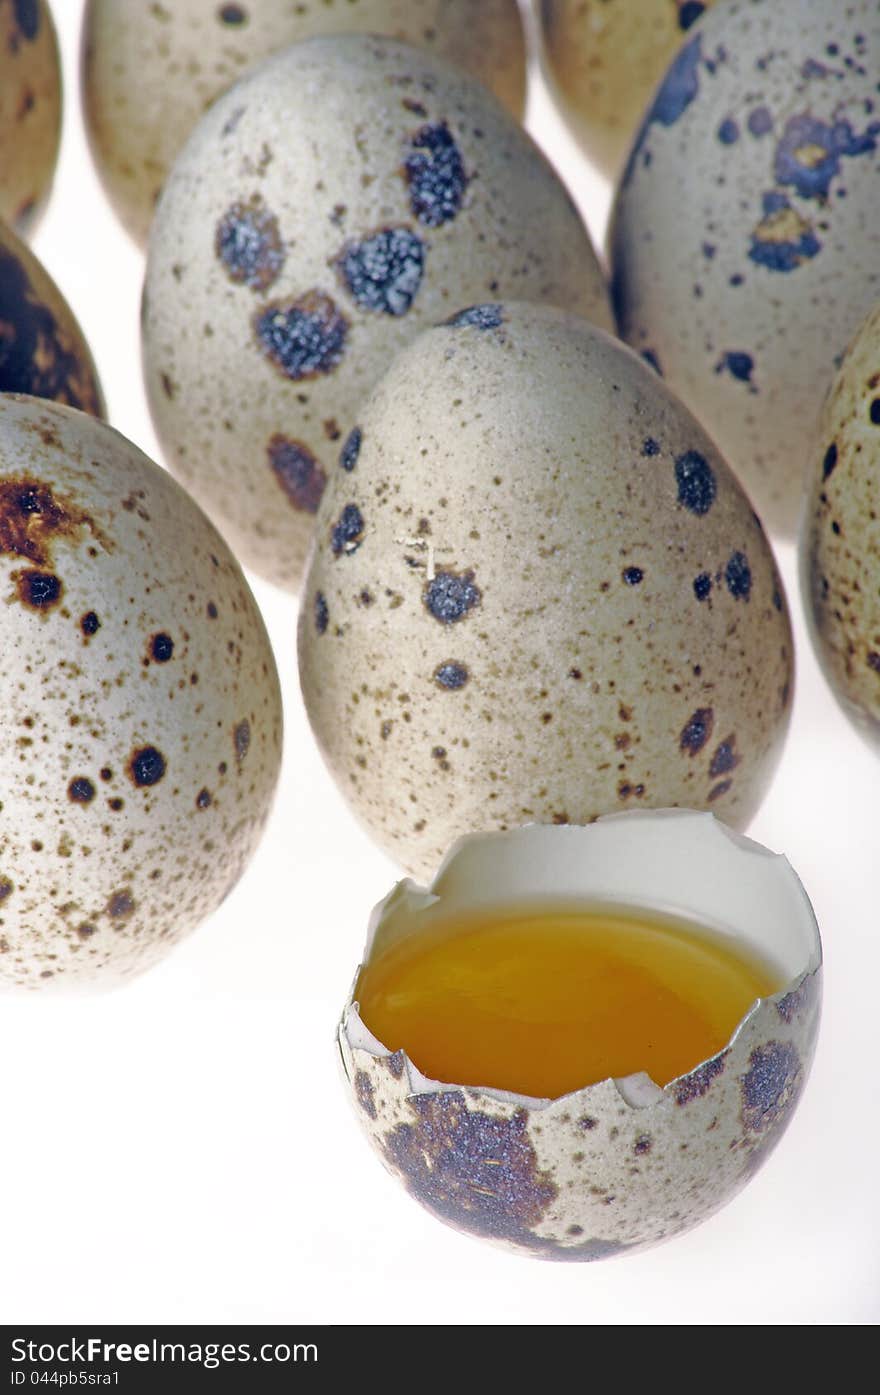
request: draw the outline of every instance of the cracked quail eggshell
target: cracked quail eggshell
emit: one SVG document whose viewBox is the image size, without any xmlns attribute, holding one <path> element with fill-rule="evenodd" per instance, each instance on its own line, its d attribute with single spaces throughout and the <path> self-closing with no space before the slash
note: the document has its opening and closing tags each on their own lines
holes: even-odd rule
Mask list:
<svg viewBox="0 0 880 1395">
<path fill-rule="evenodd" d="M 645 1073 L 598 1082 L 554 1100 L 536 1099 L 490 1088 L 466 1087 L 425 1078 L 402 1049 L 390 1050 L 369 1033 L 351 996 L 339 1026 L 338 1047 L 359 1120 L 388 1170 L 435 1216 L 454 1227 L 523 1254 L 564 1261 L 590 1261 L 637 1251 L 688 1230 L 727 1203 L 759 1169 L 789 1124 L 809 1071 L 818 1033 L 821 997 L 821 947 L 815 919 L 803 888 L 785 859 L 726 829 L 708 814 L 670 811 L 619 815 L 585 828 L 526 827 L 509 834 L 464 838 L 453 848 L 427 890 L 403 881 L 373 913 L 365 959 L 419 930 L 419 911 L 442 900 L 446 912 L 539 897 L 669 909 L 734 937 L 778 964 L 784 985 L 776 995 L 756 1001 L 723 1050 L 660 1089 Z"/>
<path fill-rule="evenodd" d="M 767 540 L 740 487 L 701 427 L 650 369 L 619 342 L 577 317 L 549 307 L 490 304 L 472 308 L 424 334 L 400 356 L 359 413 L 357 426 L 323 499 L 299 623 L 300 677 L 308 715 L 325 759 L 352 808 L 385 850 L 410 872 L 429 875 L 448 846 L 463 833 L 539 823 L 587 823 L 598 815 L 638 806 L 709 808 L 738 828 L 750 820 L 776 767 L 790 714 L 793 646 L 784 592 Z"/>
<path fill-rule="evenodd" d="M 58 288 L 29 248 L 0 221 L 0 322 L 3 346 L 0 358 L 0 392 L 15 392 L 53 399 L 97 416 L 105 416 L 103 399 L 91 353 L 77 320 Z"/>
<path fill-rule="evenodd" d="M 0 395 L 0 772 L 0 985 L 34 988 L 116 984 L 150 966 L 220 903 L 242 874 L 268 815 L 279 766 L 283 720 L 277 676 L 267 634 L 240 568 L 213 527 L 174 481 L 109 426 L 71 408 L 34 398 Z"/>
<path fill-rule="evenodd" d="M 62 84 L 58 44 L 51 13 L 46 0 L 0 0 L 0 217 L 23 234 L 32 230 L 49 190 L 55 170 L 61 130 Z"/>
<path fill-rule="evenodd" d="M 540 0 L 539 12 L 544 68 L 554 97 L 585 153 L 610 179 L 616 177 L 652 92 L 694 23 L 713 1 L 693 0 Z"/>
<path fill-rule="evenodd" d="M 108 195 L 131 235 L 144 246 L 160 190 L 175 156 L 204 110 L 252 64 L 289 45 L 320 34 L 351 32 L 384 34 L 421 46 L 461 66 L 488 86 L 517 119 L 523 115 L 526 80 L 524 31 L 517 0 L 368 0 L 257 0 L 242 4 L 220 4 L 213 0 L 175 0 L 171 3 L 133 6 L 129 0 L 89 0 L 84 21 L 82 81 L 84 108 L 93 154 Z"/>
<path fill-rule="evenodd" d="M 152 231 L 144 296 L 143 343 L 147 387 L 155 423 L 170 467 L 210 514 L 247 566 L 282 586 L 298 587 L 320 497 L 356 419 L 357 406 L 398 352 L 424 327 L 477 300 L 502 295 L 566 304 L 610 326 L 606 289 L 591 244 L 568 194 L 538 149 L 484 87 L 427 52 L 387 39 L 344 36 L 309 40 L 267 60 L 217 101 L 197 126 L 166 184 Z"/>
<path fill-rule="evenodd" d="M 847 715 L 875 748 L 880 746 L 880 494 L 876 485 L 880 468 L 880 303 L 867 318 L 847 352 L 824 405 L 820 428 L 812 455 L 811 485 L 801 541 L 801 571 L 804 596 L 813 642 L 829 684 Z"/>
<path fill-rule="evenodd" d="M 876 214 L 880 158 L 880 10 L 874 0 L 805 5 L 799 0 L 732 0 L 707 12 L 667 73 L 646 117 L 618 192 L 611 232 L 615 300 L 621 335 L 655 364 L 717 442 L 771 530 L 791 537 L 799 520 L 822 402 L 834 369 L 880 289 L 880 230 Z"/>
</svg>

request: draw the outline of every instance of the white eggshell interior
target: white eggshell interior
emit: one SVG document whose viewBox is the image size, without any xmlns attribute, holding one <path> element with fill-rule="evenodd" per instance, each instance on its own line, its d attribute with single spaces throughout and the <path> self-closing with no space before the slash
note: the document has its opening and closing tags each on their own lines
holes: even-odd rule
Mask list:
<svg viewBox="0 0 880 1395">
<path fill-rule="evenodd" d="M 432 908 L 442 902 L 444 918 L 455 911 L 526 899 L 583 900 L 641 907 L 695 921 L 733 937 L 779 967 L 788 982 L 798 978 L 821 964 L 821 947 L 815 915 L 802 885 L 786 858 L 727 828 L 711 814 L 672 809 L 657 811 L 636 811 L 605 817 L 588 826 L 527 826 L 509 833 L 467 836 L 454 844 L 427 890 L 404 880 L 372 912 L 365 958 L 421 931 Z"/>
</svg>

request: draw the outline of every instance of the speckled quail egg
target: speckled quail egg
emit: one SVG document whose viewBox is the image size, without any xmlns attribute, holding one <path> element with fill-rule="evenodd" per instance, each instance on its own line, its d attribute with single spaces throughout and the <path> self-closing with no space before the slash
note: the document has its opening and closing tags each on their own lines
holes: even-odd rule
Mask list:
<svg viewBox="0 0 880 1395">
<path fill-rule="evenodd" d="M 0 567 L 2 571 L 0 716 L 0 984 L 31 988 L 118 983 L 148 967 L 222 901 L 241 875 L 267 818 L 280 762 L 282 715 L 276 670 L 265 628 L 236 561 L 212 526 L 174 481 L 109 426 L 71 408 L 29 397 L 2 395 L 0 401 Z"/>
<path fill-rule="evenodd" d="M 540 0 L 539 10 L 544 68 L 553 94 L 565 118 L 587 155 L 608 177 L 615 178 L 653 90 L 688 31 L 713 0 L 575 0 Z"/>
<path fill-rule="evenodd" d="M 31 229 L 50 187 L 56 163 L 61 130 L 62 84 L 57 38 L 47 0 L 0 0 L 0 217 L 21 232 Z"/>
<path fill-rule="evenodd" d="M 222 4 L 214 0 L 176 0 L 172 3 L 131 6 L 130 0 L 89 0 L 84 21 L 82 82 L 85 114 L 93 153 L 108 194 L 125 225 L 138 242 L 145 244 L 157 197 L 174 158 L 203 111 L 253 63 L 290 44 L 321 34 L 345 32 L 381 33 L 424 46 L 464 68 L 489 86 L 517 119 L 522 116 L 525 97 L 525 43 L 517 0 L 310 0 L 293 5 L 290 0 L 248 0 L 243 4 Z"/>
<path fill-rule="evenodd" d="M 812 455 L 821 403 L 835 363 L 880 291 L 880 234 L 876 214 L 880 160 L 878 98 L 880 79 L 880 9 L 874 0 L 853 0 L 845 5 L 804 4 L 799 0 L 732 0 L 708 12 L 667 73 L 644 122 L 617 197 L 611 236 L 615 296 L 621 335 L 655 364 L 719 444 L 770 529 L 791 535 L 799 518 L 806 460 Z"/>
<path fill-rule="evenodd" d="M 17 392 L 53 399 L 99 416 L 104 416 L 103 400 L 92 356 L 76 318 L 55 284 L 37 259 L 12 231 L 0 221 L 0 392 Z"/>
<path fill-rule="evenodd" d="M 402 347 L 422 328 L 475 301 L 502 295 L 566 304 L 610 326 L 606 289 L 587 235 L 566 191 L 530 139 L 482 86 L 431 55 L 391 40 L 346 36 L 310 40 L 269 59 L 222 97 L 203 118 L 174 167 L 161 200 L 151 238 L 144 297 L 143 341 L 146 381 L 156 427 L 171 467 L 226 535 L 242 561 L 265 577 L 289 588 L 298 585 L 325 481 L 347 449 L 360 402 Z"/>
<path fill-rule="evenodd" d="M 803 888 L 784 859 L 724 828 L 709 815 L 675 812 L 618 815 L 585 828 L 527 827 L 508 834 L 465 838 L 453 849 L 427 891 L 404 881 L 374 910 L 364 964 L 420 932 L 440 910 L 452 916 L 498 902 L 509 907 L 524 898 L 596 900 L 648 909 L 668 907 L 719 932 L 743 951 L 760 952 L 778 964 L 779 991 L 755 1001 L 723 1049 L 661 1087 L 645 1071 L 583 1083 L 584 1087 L 551 1099 L 427 1078 L 401 1047 L 393 1051 L 371 1034 L 351 996 L 337 1034 L 340 1053 L 359 1120 L 386 1166 L 429 1211 L 450 1225 L 523 1254 L 556 1260 L 589 1261 L 636 1251 L 688 1230 L 730 1200 L 759 1169 L 789 1124 L 809 1071 L 818 1032 L 821 996 L 821 949 L 816 922 Z M 590 1021 L 589 986 L 584 985 L 584 1017 Z"/>
<path fill-rule="evenodd" d="M 701 427 L 636 355 L 584 320 L 549 307 L 492 303 L 470 308 L 426 333 L 400 355 L 362 410 L 322 501 L 299 624 L 300 677 L 308 714 L 326 761 L 356 813 L 386 850 L 410 872 L 429 874 L 452 841 L 463 833 L 542 823 L 587 823 L 600 814 L 640 806 L 708 807 L 737 827 L 750 819 L 776 766 L 788 720 L 792 678 L 792 641 L 784 593 L 766 539 L 739 486 Z"/>
<path fill-rule="evenodd" d="M 880 303 L 870 313 L 849 348 L 825 403 L 812 461 L 809 495 L 801 541 L 800 557 L 805 604 L 815 647 L 828 681 L 847 715 L 876 747 L 880 742 L 880 491 L 877 483 L 880 472 Z"/>
</svg>

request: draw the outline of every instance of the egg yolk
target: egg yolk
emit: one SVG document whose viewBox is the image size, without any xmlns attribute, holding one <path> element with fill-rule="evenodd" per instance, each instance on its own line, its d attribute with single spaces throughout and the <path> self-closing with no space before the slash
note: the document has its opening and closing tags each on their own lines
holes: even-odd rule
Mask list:
<svg viewBox="0 0 880 1395">
<path fill-rule="evenodd" d="M 605 1079 L 645 1071 L 662 1086 L 720 1051 L 753 1002 L 782 988 L 782 972 L 730 938 L 682 920 L 628 908 L 517 907 L 482 910 L 454 919 L 437 919 L 426 911 L 424 928 L 386 950 L 361 970 L 355 994 L 365 1026 L 390 1050 L 402 1049 L 424 1075 L 444 1082 L 498 1088 L 536 1097 L 555 1097 Z"/>
</svg>

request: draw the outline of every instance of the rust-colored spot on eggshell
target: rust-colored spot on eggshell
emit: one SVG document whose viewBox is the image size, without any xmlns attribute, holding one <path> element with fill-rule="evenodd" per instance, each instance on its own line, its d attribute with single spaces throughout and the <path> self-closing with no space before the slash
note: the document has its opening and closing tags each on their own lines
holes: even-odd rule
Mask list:
<svg viewBox="0 0 880 1395">
<path fill-rule="evenodd" d="M 50 567 L 53 561 L 53 545 L 59 538 L 78 543 L 85 528 L 108 552 L 112 548 L 90 515 L 55 490 L 53 485 L 26 475 L 0 477 L 0 553 L 24 558 L 38 567 Z"/>
</svg>

